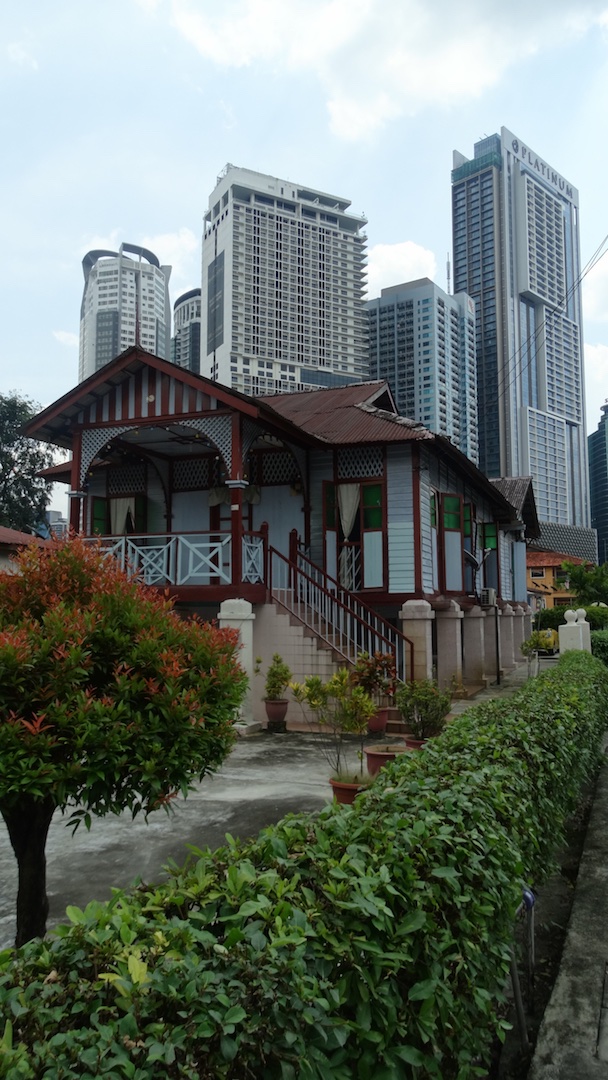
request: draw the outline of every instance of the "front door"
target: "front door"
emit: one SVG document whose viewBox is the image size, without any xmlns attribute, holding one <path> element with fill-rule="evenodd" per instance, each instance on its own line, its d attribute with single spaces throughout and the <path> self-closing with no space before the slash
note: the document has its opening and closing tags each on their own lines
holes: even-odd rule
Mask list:
<svg viewBox="0 0 608 1080">
<path fill-rule="evenodd" d="M 382 482 L 346 482 L 338 485 L 326 481 L 324 496 L 325 554 L 325 571 L 331 576 L 336 578 L 344 588 L 354 592 L 367 589 L 382 589 L 385 584 L 383 488 Z"/>
</svg>

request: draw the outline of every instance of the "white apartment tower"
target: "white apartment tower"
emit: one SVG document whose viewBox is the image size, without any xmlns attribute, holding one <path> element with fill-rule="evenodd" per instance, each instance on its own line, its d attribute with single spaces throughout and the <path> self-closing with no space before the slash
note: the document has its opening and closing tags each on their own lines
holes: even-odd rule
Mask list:
<svg viewBox="0 0 608 1080">
<path fill-rule="evenodd" d="M 81 309 L 79 359 L 79 381 L 86 379 L 130 346 L 135 344 L 164 359 L 169 358 L 171 317 L 168 288 L 171 266 L 161 266 L 157 257 L 144 247 L 123 243 L 118 251 L 94 250 L 87 253 L 82 262 L 85 282 Z"/>
<path fill-rule="evenodd" d="M 229 164 L 225 167 L 210 198 L 205 221 L 202 252 L 201 373 L 225 385 L 253 395 L 336 386 L 368 377 L 363 305 L 366 238 L 362 231 L 367 219 L 348 213 L 349 200 Z"/>
<path fill-rule="evenodd" d="M 195 288 L 181 295 L 175 302 L 173 309 L 173 336 L 171 342 L 171 360 L 178 365 L 200 375 L 200 335 L 201 313 L 201 288 Z"/>
<path fill-rule="evenodd" d="M 585 423 L 580 282 L 579 203 L 577 189 L 528 146 L 503 126 L 500 133 L 476 142 L 472 161 L 455 151 L 452 185 L 454 291 L 466 291 L 476 303 L 480 467 L 491 477 L 532 475 L 540 523 L 582 527 L 590 526 Z"/>
<path fill-rule="evenodd" d="M 428 278 L 424 278 L 383 289 L 380 297 L 366 303 L 369 335 L 369 377 L 385 379 L 389 382 L 399 413 L 422 424 L 430 430 L 447 437 L 474 463 L 478 464 L 477 385 L 475 341 L 475 305 L 470 296 L 461 293 L 451 297 Z"/>
</svg>

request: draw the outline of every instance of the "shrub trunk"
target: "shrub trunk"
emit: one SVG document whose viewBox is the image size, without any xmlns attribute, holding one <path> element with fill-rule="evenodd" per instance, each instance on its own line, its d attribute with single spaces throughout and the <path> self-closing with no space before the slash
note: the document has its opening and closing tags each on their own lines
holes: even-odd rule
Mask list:
<svg viewBox="0 0 608 1080">
<path fill-rule="evenodd" d="M 24 798 L 10 808 L 1 808 L 18 865 L 17 928 L 15 946 L 19 947 L 35 937 L 43 937 L 46 931 L 46 923 L 49 907 L 46 889 L 46 863 L 45 850 L 48 831 L 56 805 L 53 798 L 44 799 Z"/>
</svg>

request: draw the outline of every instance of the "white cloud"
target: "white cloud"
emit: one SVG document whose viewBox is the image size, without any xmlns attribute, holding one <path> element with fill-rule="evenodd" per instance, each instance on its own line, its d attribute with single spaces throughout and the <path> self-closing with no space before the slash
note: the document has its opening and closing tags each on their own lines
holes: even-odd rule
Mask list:
<svg viewBox="0 0 608 1080">
<path fill-rule="evenodd" d="M 19 42 L 8 43 L 6 50 L 7 55 L 10 61 L 22 67 L 27 67 L 33 70 L 38 70 L 38 63 L 34 56 Z"/>
<path fill-rule="evenodd" d="M 228 0 L 215 10 L 191 0 L 172 0 L 171 16 L 174 27 L 206 59 L 220 66 L 240 68 L 261 62 L 283 72 L 311 71 L 325 91 L 331 131 L 344 139 L 364 139 L 400 115 L 416 113 L 429 104 L 452 106 L 479 97 L 525 58 L 587 33 L 593 23 L 600 25 L 605 18 L 605 0 L 589 0 L 581 5 L 572 0 L 538 0 L 534 5 L 518 0 L 500 9 L 477 0 L 461 0 L 456 15 L 452 0 L 383 0 L 381 6 L 377 0 L 291 0 L 287 8 L 283 0 Z M 153 6 L 155 0 L 137 0 L 143 7 Z"/>
<path fill-rule="evenodd" d="M 368 299 L 374 299 L 380 296 L 381 289 L 425 277 L 434 280 L 436 272 L 436 260 L 433 252 L 411 241 L 406 241 L 401 243 L 375 245 L 368 251 Z"/>
<path fill-rule="evenodd" d="M 79 343 L 79 338 L 78 334 L 72 332 L 60 330 L 54 330 L 52 333 L 54 338 L 63 345 L 71 347 L 78 347 Z"/>
<path fill-rule="evenodd" d="M 159 259 L 162 265 L 168 265 L 172 267 L 170 282 L 173 293 L 199 286 L 201 275 L 201 239 L 190 228 L 182 227 L 177 232 L 165 233 L 143 237 L 142 245 L 151 250 Z"/>
<path fill-rule="evenodd" d="M 601 416 L 600 408 L 602 404 L 608 401 L 608 345 L 602 344 L 595 345 L 586 344 L 584 349 L 585 363 L 585 391 L 587 406 L 586 412 L 588 433 L 595 431 Z"/>
</svg>

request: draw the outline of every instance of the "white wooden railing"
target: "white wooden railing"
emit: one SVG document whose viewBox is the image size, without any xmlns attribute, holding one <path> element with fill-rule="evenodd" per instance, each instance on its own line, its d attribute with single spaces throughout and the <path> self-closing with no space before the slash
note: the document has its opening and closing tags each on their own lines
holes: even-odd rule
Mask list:
<svg viewBox="0 0 608 1080">
<path fill-rule="evenodd" d="M 232 534 L 210 531 L 175 534 L 150 534 L 96 537 L 89 540 L 99 543 L 103 551 L 117 559 L 122 567 L 132 576 L 140 576 L 146 584 L 156 586 L 195 586 L 232 584 Z M 243 536 L 242 549 L 242 581 L 252 584 L 264 583 L 264 540 L 263 535 L 248 533 Z"/>
</svg>

